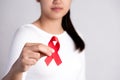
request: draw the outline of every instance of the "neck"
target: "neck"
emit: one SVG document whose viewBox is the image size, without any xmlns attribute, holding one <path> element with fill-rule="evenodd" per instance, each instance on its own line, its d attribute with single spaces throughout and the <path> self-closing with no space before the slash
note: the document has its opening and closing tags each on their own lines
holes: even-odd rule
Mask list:
<svg viewBox="0 0 120 80">
<path fill-rule="evenodd" d="M 53 19 L 55 20 L 48 19 L 41 17 L 39 17 L 41 18 L 34 23 L 37 27 L 38 27 L 47 32 L 53 34 L 60 34 L 64 32 L 64 31 L 61 24 L 62 24 L 62 19 Z"/>
</svg>

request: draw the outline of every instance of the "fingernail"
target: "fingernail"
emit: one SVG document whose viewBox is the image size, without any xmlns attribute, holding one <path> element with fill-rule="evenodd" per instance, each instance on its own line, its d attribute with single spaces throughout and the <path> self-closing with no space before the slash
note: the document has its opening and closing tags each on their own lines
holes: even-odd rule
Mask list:
<svg viewBox="0 0 120 80">
<path fill-rule="evenodd" d="M 48 56 L 51 56 L 53 54 L 51 53 L 50 52 Z"/>
<path fill-rule="evenodd" d="M 55 52 L 55 50 L 51 48 L 49 55 L 49 56 L 53 55 L 51 54 Z"/>
<path fill-rule="evenodd" d="M 51 50 L 53 54 L 55 51 L 52 47 Z"/>
</svg>

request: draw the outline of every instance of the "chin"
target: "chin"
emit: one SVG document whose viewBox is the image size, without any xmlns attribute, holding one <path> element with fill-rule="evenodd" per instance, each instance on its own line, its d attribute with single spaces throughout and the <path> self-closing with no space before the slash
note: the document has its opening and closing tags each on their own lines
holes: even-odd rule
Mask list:
<svg viewBox="0 0 120 80">
<path fill-rule="evenodd" d="M 50 16 L 51 19 L 62 19 L 64 15 L 59 15 L 58 14 Z"/>
</svg>

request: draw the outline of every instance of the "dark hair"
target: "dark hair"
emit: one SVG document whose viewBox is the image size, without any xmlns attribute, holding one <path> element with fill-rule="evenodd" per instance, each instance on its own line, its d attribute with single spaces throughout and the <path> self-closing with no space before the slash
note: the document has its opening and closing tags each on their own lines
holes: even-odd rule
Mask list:
<svg viewBox="0 0 120 80">
<path fill-rule="evenodd" d="M 70 9 L 67 14 L 63 17 L 62 21 L 62 25 L 63 29 L 67 32 L 74 42 L 75 44 L 75 48 L 78 49 L 80 50 L 78 51 L 83 51 L 85 47 L 85 44 L 81 37 L 79 36 L 74 27 L 71 21 L 70 16 Z"/>
</svg>

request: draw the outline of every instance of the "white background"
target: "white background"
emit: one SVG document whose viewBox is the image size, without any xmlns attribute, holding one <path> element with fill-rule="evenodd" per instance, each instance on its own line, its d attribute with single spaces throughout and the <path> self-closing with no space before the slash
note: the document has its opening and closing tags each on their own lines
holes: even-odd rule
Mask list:
<svg viewBox="0 0 120 80">
<path fill-rule="evenodd" d="M 85 40 L 86 44 L 86 76 L 87 80 L 120 80 L 120 33 L 120 0 L 71 0 L 73 1 L 71 9 L 71 15 L 73 23 L 79 32 L 81 32 Z M 35 20 L 38 18 L 40 13 L 39 8 L 39 4 L 34 1 L 36 0 L 0 0 L 0 80 L 2 76 L 3 76 L 5 68 L 4 69 L 5 66 L 9 51 L 10 43 L 12 39 L 14 33 L 17 28 L 24 24 L 33 22 Z"/>
</svg>

